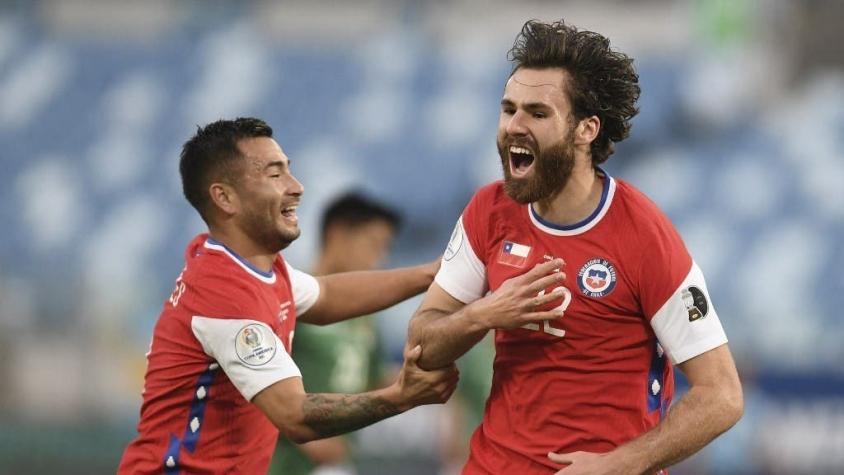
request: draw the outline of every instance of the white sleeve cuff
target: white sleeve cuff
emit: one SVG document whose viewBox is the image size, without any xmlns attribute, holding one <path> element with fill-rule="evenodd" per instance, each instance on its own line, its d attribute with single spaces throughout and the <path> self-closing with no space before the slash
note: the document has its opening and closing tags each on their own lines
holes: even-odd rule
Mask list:
<svg viewBox="0 0 844 475">
<path fill-rule="evenodd" d="M 305 314 L 313 305 L 317 300 L 320 294 L 320 288 L 319 283 L 315 277 L 291 266 L 285 262 L 290 279 L 297 317 Z"/>
<path fill-rule="evenodd" d="M 653 317 L 650 323 L 660 343 L 666 351 L 674 364 L 678 364 L 724 344 L 728 341 L 714 307 L 711 302 L 701 269 L 693 262 L 689 273 L 680 285 Z"/>
<path fill-rule="evenodd" d="M 276 334 L 265 324 L 255 320 L 245 319 L 228 319 L 193 316 L 191 322 L 192 332 L 201 344 L 205 353 L 216 361 L 246 400 L 251 400 L 257 393 L 278 381 L 292 377 L 301 377 L 301 373 Z"/>
<path fill-rule="evenodd" d="M 488 289 L 486 271 L 485 267 L 472 248 L 464 230 L 461 217 L 457 222 L 446 250 L 443 255 L 440 269 L 435 277 L 435 282 L 449 294 L 456 299 L 467 304 L 479 299 L 485 295 Z"/>
</svg>

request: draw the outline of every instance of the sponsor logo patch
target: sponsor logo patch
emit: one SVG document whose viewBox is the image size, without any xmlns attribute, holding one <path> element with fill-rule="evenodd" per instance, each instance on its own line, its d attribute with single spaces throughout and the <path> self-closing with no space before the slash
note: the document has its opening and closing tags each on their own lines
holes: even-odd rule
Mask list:
<svg viewBox="0 0 844 475">
<path fill-rule="evenodd" d="M 268 327 L 254 323 L 245 326 L 237 333 L 235 344 L 237 357 L 245 364 L 251 366 L 260 366 L 265 364 L 271 360 L 276 352 L 276 340 L 273 333 Z"/>
<path fill-rule="evenodd" d="M 578 273 L 577 282 L 583 294 L 589 297 L 597 298 L 606 296 L 612 291 L 616 283 L 617 276 L 615 267 L 607 260 L 602 258 L 593 258 L 586 262 L 580 269 Z"/>
<path fill-rule="evenodd" d="M 688 313 L 689 321 L 690 323 L 708 316 L 709 305 L 706 297 L 703 291 L 699 288 L 693 285 L 682 290 L 681 295 L 684 304 Z"/>
</svg>

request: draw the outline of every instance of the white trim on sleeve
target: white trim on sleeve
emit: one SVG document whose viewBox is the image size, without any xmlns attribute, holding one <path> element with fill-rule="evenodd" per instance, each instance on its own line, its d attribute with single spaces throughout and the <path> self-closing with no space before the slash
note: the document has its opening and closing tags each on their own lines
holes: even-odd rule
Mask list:
<svg viewBox="0 0 844 475">
<path fill-rule="evenodd" d="M 257 393 L 278 381 L 292 377 L 301 377 L 300 371 L 275 333 L 266 324 L 250 319 L 227 319 L 198 316 L 192 316 L 191 325 L 193 333 L 202 346 L 205 353 L 216 361 L 246 400 L 251 400 Z"/>
<path fill-rule="evenodd" d="M 659 341 L 668 354 L 673 364 L 678 364 L 727 343 L 727 338 L 714 307 L 711 302 L 701 269 L 693 262 L 689 273 L 680 285 L 650 321 L 652 327 Z"/>
<path fill-rule="evenodd" d="M 456 299 L 467 304 L 479 299 L 487 293 L 488 288 L 486 270 L 485 266 L 477 256 L 470 243 L 463 227 L 461 217 L 457 222 L 441 262 L 441 266 L 435 277 L 435 282 L 449 294 Z"/>
<path fill-rule="evenodd" d="M 285 262 L 290 279 L 292 292 L 296 309 L 297 317 L 305 314 L 314 304 L 317 301 L 320 294 L 320 288 L 319 283 L 315 277 L 297 269 Z"/>
</svg>

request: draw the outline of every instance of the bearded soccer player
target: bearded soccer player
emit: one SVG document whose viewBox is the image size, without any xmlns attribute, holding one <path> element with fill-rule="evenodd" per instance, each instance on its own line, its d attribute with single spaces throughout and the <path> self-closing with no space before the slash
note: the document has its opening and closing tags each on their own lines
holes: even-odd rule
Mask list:
<svg viewBox="0 0 844 475">
<path fill-rule="evenodd" d="M 148 360 L 138 437 L 127 446 L 118 473 L 267 473 L 279 432 L 298 443 L 352 431 L 419 405 L 445 402 L 455 388 L 457 376 L 454 366 L 427 372 L 415 365 L 422 348 L 408 351 L 397 382 L 385 388 L 361 394 L 309 394 L 304 391 L 300 372 L 290 356 L 296 320 L 324 325 L 377 311 L 423 291 L 431 282 L 437 264 L 375 272 L 354 272 L 314 277 L 290 267 L 279 252 L 299 236 L 296 211 L 304 189 L 291 173 L 289 160 L 272 136 L 272 129 L 260 119 L 242 118 L 232 121 L 223 120 L 207 125 L 185 144 L 179 162 L 185 196 L 208 224 L 209 232 L 192 239 L 185 252 L 186 264 L 155 326 Z"/>
<path fill-rule="evenodd" d="M 496 353 L 492 388 L 481 424 L 470 440 L 470 455 L 463 474 L 653 474 L 691 455 L 737 422 L 743 411 L 742 390 L 724 331 L 709 297 L 702 271 L 689 254 L 675 228 L 653 202 L 628 183 L 610 176 L 600 166 L 629 132 L 640 90 L 630 57 L 611 49 L 606 37 L 559 22 L 527 21 L 509 54 L 514 66 L 503 92 L 497 139 L 505 179 L 480 188 L 459 218 L 434 282 L 411 322 L 409 344 L 421 343 L 426 349 L 418 363 L 426 369 L 448 366 L 490 330 L 495 330 Z M 692 385 L 688 393 L 669 410 L 674 387 L 672 370 L 676 364 Z"/>
</svg>

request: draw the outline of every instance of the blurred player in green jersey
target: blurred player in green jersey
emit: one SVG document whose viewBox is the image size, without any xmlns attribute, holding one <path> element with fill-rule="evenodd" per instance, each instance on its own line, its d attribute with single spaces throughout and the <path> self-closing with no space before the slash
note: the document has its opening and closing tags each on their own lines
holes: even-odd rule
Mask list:
<svg viewBox="0 0 844 475">
<path fill-rule="evenodd" d="M 296 326 L 293 358 L 305 377 L 306 392 L 325 391 L 355 394 L 375 385 L 381 377 L 383 360 L 373 318 L 369 316 L 324 326 L 302 324 Z M 320 253 L 312 270 L 313 276 L 339 272 L 369 270 L 379 267 L 387 256 L 400 223 L 400 216 L 393 210 L 358 193 L 347 193 L 337 198 L 327 207 L 322 216 Z M 355 473 L 348 436 L 339 436 L 296 446 L 281 438 L 270 473 L 274 475 L 303 475 L 307 474 L 346 475 Z"/>
</svg>

